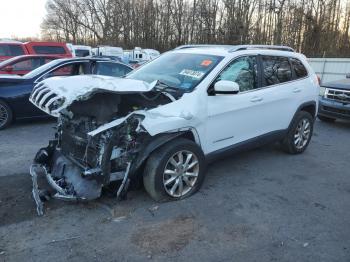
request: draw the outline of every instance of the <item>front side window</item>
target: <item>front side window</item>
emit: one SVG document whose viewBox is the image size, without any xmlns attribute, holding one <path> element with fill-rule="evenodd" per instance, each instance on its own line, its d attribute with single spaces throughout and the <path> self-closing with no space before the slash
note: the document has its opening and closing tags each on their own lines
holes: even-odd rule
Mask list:
<svg viewBox="0 0 350 262">
<path fill-rule="evenodd" d="M 257 65 L 256 56 L 245 56 L 247 57 L 242 57 L 235 60 L 227 67 L 220 74 L 216 81 L 225 80 L 235 82 L 239 85 L 240 91 L 241 92 L 252 90 L 258 88 L 258 73 Z"/>
<path fill-rule="evenodd" d="M 302 62 L 298 59 L 294 58 L 290 58 L 291 63 L 293 67 L 295 74 L 295 75 L 297 79 L 306 77 L 307 75 L 307 71 L 305 67 Z"/>
<path fill-rule="evenodd" d="M 263 76 L 263 81 L 265 86 L 268 86 L 282 83 L 287 82 L 292 80 L 292 72 L 288 57 L 268 56 L 262 56 Z"/>
<path fill-rule="evenodd" d="M 149 83 L 158 80 L 172 87 L 187 91 L 192 91 L 221 60 L 224 57 L 213 55 L 170 52 L 162 55 L 156 59 L 144 65 L 138 69 L 128 74 L 126 78 L 141 80 Z"/>
</svg>

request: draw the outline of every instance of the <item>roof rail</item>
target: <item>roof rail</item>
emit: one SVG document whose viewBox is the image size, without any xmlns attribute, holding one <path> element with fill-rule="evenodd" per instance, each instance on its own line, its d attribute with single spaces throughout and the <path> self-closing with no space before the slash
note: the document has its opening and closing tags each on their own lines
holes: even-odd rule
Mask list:
<svg viewBox="0 0 350 262">
<path fill-rule="evenodd" d="M 236 45 L 238 46 L 233 46 L 233 48 L 229 50 L 229 52 L 233 52 L 237 51 L 253 49 L 263 49 L 276 50 L 283 51 L 294 52 L 296 51 L 292 48 L 287 46 L 269 45 Z"/>
<path fill-rule="evenodd" d="M 233 45 L 216 45 L 212 44 L 214 45 L 208 44 L 190 44 L 188 45 L 182 45 L 175 48 L 174 50 L 184 49 L 195 48 L 224 48 L 228 49 L 236 47 Z"/>
<path fill-rule="evenodd" d="M 253 49 L 262 49 L 277 50 L 282 51 L 295 52 L 296 51 L 292 48 L 287 46 L 271 45 L 220 45 L 200 44 L 192 44 L 188 45 L 182 45 L 178 47 L 177 46 L 174 50 L 184 49 L 195 48 L 222 48 L 226 49 L 230 52 Z"/>
</svg>

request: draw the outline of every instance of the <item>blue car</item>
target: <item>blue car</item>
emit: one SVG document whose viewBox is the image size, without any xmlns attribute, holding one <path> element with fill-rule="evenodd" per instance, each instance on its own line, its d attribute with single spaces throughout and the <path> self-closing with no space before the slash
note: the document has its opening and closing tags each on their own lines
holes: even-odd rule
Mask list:
<svg viewBox="0 0 350 262">
<path fill-rule="evenodd" d="M 21 76 L 6 75 L 0 76 L 0 129 L 3 129 L 7 127 L 15 120 L 34 118 L 47 117 L 47 115 L 32 104 L 28 100 L 34 86 L 39 82 L 45 79 L 56 76 L 70 76 L 88 74 L 106 75 L 107 76 L 122 77 L 134 69 L 129 66 L 124 64 L 110 59 L 100 58 L 74 58 L 70 59 L 57 59 L 40 67 L 21 77 Z"/>
</svg>

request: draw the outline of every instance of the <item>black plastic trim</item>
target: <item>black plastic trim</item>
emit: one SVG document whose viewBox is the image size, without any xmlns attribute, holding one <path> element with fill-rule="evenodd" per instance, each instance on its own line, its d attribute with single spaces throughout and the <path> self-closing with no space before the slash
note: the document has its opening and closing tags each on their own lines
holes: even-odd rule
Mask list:
<svg viewBox="0 0 350 262">
<path fill-rule="evenodd" d="M 249 150 L 255 148 L 283 139 L 287 133 L 288 130 L 279 130 L 277 131 L 269 132 L 269 133 L 238 143 L 221 149 L 217 150 L 206 155 L 206 159 L 209 164 L 217 159 L 225 157 L 238 152 Z"/>
</svg>

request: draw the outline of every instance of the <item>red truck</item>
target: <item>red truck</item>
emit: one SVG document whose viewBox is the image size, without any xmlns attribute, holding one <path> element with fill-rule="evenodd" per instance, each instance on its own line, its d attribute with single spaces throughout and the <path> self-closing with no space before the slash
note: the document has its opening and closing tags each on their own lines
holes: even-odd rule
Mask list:
<svg viewBox="0 0 350 262">
<path fill-rule="evenodd" d="M 6 41 L 0 41 L 0 62 L 16 56 L 23 55 L 31 54 L 52 55 L 58 56 L 61 58 L 71 58 L 72 54 L 67 47 L 65 43 L 51 42 L 29 42 L 23 43 L 15 41 L 10 41 L 4 40 Z"/>
<path fill-rule="evenodd" d="M 29 54 L 23 43 L 16 41 L 10 41 L 4 40 L 6 41 L 0 41 L 0 62 L 6 60 L 15 56 L 24 55 Z"/>
</svg>

